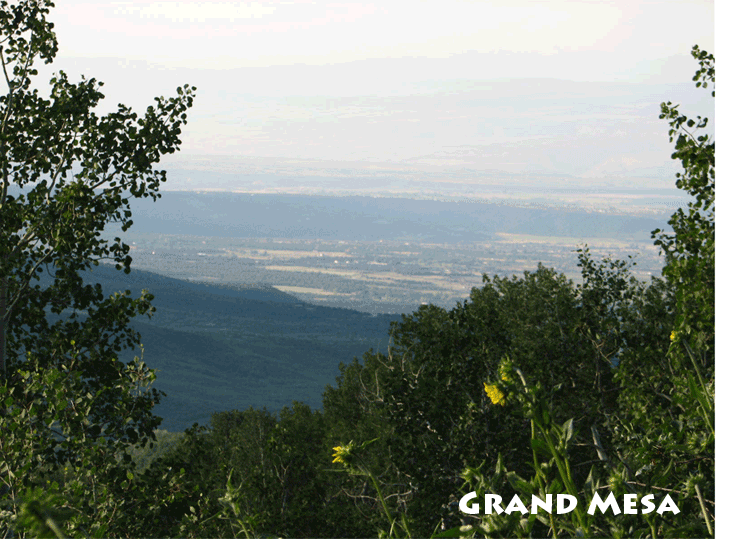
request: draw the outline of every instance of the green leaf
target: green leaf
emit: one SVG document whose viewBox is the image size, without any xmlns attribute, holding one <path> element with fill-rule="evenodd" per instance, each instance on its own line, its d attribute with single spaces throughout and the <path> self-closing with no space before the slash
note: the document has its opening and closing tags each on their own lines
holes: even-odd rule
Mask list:
<svg viewBox="0 0 736 539">
<path fill-rule="evenodd" d="M 532 494 L 534 490 L 531 484 L 523 479 L 515 472 L 507 472 L 506 477 L 514 490 L 521 492 L 528 495 Z"/>
<path fill-rule="evenodd" d="M 552 453 L 546 443 L 536 438 L 530 440 L 532 448 L 533 449 L 541 453 L 547 457 L 551 457 Z"/>
<path fill-rule="evenodd" d="M 571 418 L 564 423 L 563 428 L 566 443 L 567 442 L 569 442 L 572 438 L 574 433 L 573 428 L 573 419 Z"/>
</svg>

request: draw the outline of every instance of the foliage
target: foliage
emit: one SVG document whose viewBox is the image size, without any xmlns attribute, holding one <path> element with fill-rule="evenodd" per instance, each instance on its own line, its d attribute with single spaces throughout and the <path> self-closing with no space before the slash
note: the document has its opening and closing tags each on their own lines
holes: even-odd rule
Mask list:
<svg viewBox="0 0 736 539">
<path fill-rule="evenodd" d="M 329 447 L 343 446 L 345 440 L 372 440 L 371 451 L 361 451 L 360 456 L 363 468 L 370 471 L 380 484 L 381 496 L 377 492 L 376 487 L 368 474 L 331 473 L 328 477 L 330 482 L 329 504 L 340 514 L 345 515 L 344 523 L 337 530 L 348 536 L 371 536 L 384 527 L 386 510 L 380 500 L 382 496 L 390 513 L 394 515 L 407 515 L 407 501 L 411 494 L 411 489 L 407 483 L 407 477 L 398 470 L 385 448 L 393 433 L 393 426 L 388 420 L 382 397 L 382 389 L 385 376 L 385 356 L 371 350 L 363 355 L 362 363 L 356 358 L 349 364 L 340 364 L 340 374 L 336 380 L 336 387 L 327 386 L 323 394 L 323 409 L 327 427 L 326 440 Z M 340 472 L 343 467 L 338 464 L 331 469 Z"/>
<path fill-rule="evenodd" d="M 45 501 L 36 496 L 36 487 L 56 484 L 70 517 L 63 522 L 63 533 L 75 536 L 91 534 L 144 534 L 144 520 L 174 496 L 176 480 L 173 473 L 154 481 L 135 481 L 128 447 L 148 442 L 160 420 L 151 414 L 162 394 L 147 388 L 156 376 L 139 359 L 124 364 L 117 355 L 139 341 L 129 322 L 133 316 L 152 312 L 151 295 L 144 291 L 140 299 L 132 299 L 129 291 L 104 297 L 100 286 L 84 285 L 78 273 L 103 259 L 112 259 L 119 269 L 130 270 L 129 248 L 118 237 L 111 244 L 100 237 L 108 223 L 120 223 L 124 231 L 132 225 L 129 197 L 156 197 L 166 174 L 153 168 L 162 155 L 179 149 L 181 129 L 195 89 L 185 86 L 174 99 L 157 98 L 142 118 L 121 104 L 117 111 L 100 117 L 93 111 L 103 97 L 100 83 L 92 79 L 73 84 L 62 71 L 54 75 L 47 100 L 32 85 L 34 62 L 52 63 L 58 48 L 52 24 L 46 18 L 54 4 L 46 0 L 30 0 L 12 3 L 2 0 L 0 4 L 0 60 L 7 90 L 0 98 L 0 400 L 0 423 L 2 427 L 0 478 L 5 497 L 0 526 L 4 535 L 39 532 L 29 515 L 37 515 Z M 50 286 L 39 285 L 39 274 L 45 271 L 52 277 Z M 157 504 L 141 492 L 158 492 Z M 65 479 L 52 482 L 50 478 L 61 474 Z"/>
<path fill-rule="evenodd" d="M 333 473 L 329 473 L 324 465 L 325 459 L 329 454 L 325 436 L 325 422 L 322 414 L 301 403 L 295 403 L 278 414 L 252 409 L 212 414 L 212 428 L 196 427 L 189 429 L 175 448 L 152 463 L 150 470 L 154 475 L 170 468 L 186 470 L 182 488 L 185 493 L 177 513 L 171 513 L 170 527 L 160 535 L 199 536 L 224 536 L 232 533 L 231 523 L 224 517 L 235 513 L 246 526 L 247 534 L 263 534 L 274 533 L 286 536 L 330 536 L 340 529 L 349 529 L 350 524 L 345 522 L 342 499 L 332 502 L 339 490 Z M 229 481 L 238 486 L 224 513 L 221 499 Z"/>
<path fill-rule="evenodd" d="M 156 197 L 166 172 L 152 169 L 162 155 L 178 150 L 182 123 L 186 123 L 186 111 L 192 104 L 194 88 L 179 88 L 177 98 L 157 98 L 157 107 L 150 106 L 143 118 L 121 104 L 116 112 L 100 117 L 93 110 L 104 96 L 98 89 L 103 85 L 92 79 L 72 85 L 62 71 L 51 79 L 50 101 L 40 97 L 37 89 L 31 90 L 31 78 L 37 73 L 32 64 L 37 57 L 51 63 L 57 47 L 53 26 L 45 17 L 53 3 L 46 1 L 26 1 L 10 7 L 4 0 L 0 17 L 3 48 L 0 52 L 8 93 L 0 97 L 0 210 L 3 226 L 0 242 L 0 343 L 0 372 L 9 379 L 26 351 L 35 353 L 51 365 L 66 356 L 69 336 L 74 335 L 80 348 L 88 348 L 89 359 L 84 365 L 83 376 L 109 382 L 119 374 L 108 366 L 111 355 L 136 343 L 136 335 L 128 328 L 129 317 L 149 312 L 151 295 L 145 294 L 138 300 L 131 300 L 129 292 L 104 299 L 99 287 L 83 284 L 78 272 L 107 257 L 129 272 L 131 260 L 128 247 L 118 238 L 111 244 L 100 237 L 106 223 L 120 223 L 124 231 L 132 225 L 129 197 Z M 36 283 L 39 274 L 50 268 L 54 284 L 43 289 Z M 69 317 L 50 326 L 46 311 L 56 314 L 72 311 Z"/>
<path fill-rule="evenodd" d="M 654 230 L 655 242 L 665 253 L 664 281 L 655 278 L 647 288 L 626 276 L 626 264 L 620 261 L 594 264 L 584 249 L 579 256 L 584 277 L 583 294 L 593 299 L 588 305 L 610 313 L 604 326 L 590 326 L 589 333 L 601 356 L 611 360 L 618 396 L 616 407 L 604 413 L 608 437 L 601 437 L 594 425 L 591 431 L 599 462 L 592 467 L 584 484 L 575 480 L 568 442 L 574 439 L 572 418 L 562 426 L 555 422 L 551 403 L 535 388 L 504 387 L 504 393 L 521 396 L 521 410 L 532 422 L 531 444 L 535 461 L 533 477 L 525 481 L 516 471 L 505 466 L 499 452 L 499 463 L 490 481 L 479 468 L 466 467 L 463 475 L 469 488 L 498 492 L 505 484 L 527 496 L 558 492 L 581 496 L 588 505 L 594 493 L 604 488 L 618 496 L 626 492 L 640 496 L 646 493 L 674 494 L 680 513 L 658 517 L 648 514 L 593 517 L 575 512 L 560 516 L 489 515 L 456 532 L 469 536 L 529 535 L 536 520 L 535 534 L 550 533 L 554 536 L 672 537 L 713 535 L 715 462 L 714 445 L 714 361 L 715 147 L 707 136 L 694 137 L 682 127 L 696 125 L 668 104 L 662 104 L 662 117 L 670 119 L 670 137 L 679 134 L 673 158 L 681 160 L 686 173 L 677 175 L 677 186 L 695 197 L 687 213 L 679 209 L 670 220 L 674 235 Z M 694 46 L 692 54 L 702 65 L 693 80 L 704 78 L 703 86 L 715 81 L 714 57 Z M 554 458 L 546 463 L 537 459 L 538 450 Z M 699 117 L 698 128 L 706 127 L 707 120 Z"/>
<path fill-rule="evenodd" d="M 699 535 L 704 531 L 689 515 L 698 514 L 692 504 L 680 499 L 678 515 L 688 514 L 685 518 L 672 515 L 645 513 L 637 507 L 635 514 L 615 514 L 611 511 L 595 511 L 592 515 L 588 510 L 596 494 L 602 499 L 607 499 L 610 492 L 621 501 L 625 494 L 633 495 L 638 505 L 646 494 L 656 493 L 653 503 L 658 506 L 670 489 L 654 487 L 637 482 L 623 465 L 616 466 L 607 457 L 596 429 L 591 429 L 593 443 L 598 453 L 598 462 L 591 466 L 585 481 L 576 481 L 571 471 L 574 465 L 570 457 L 570 447 L 579 440 L 579 434 L 571 418 L 563 424 L 554 421 L 547 402 L 539 395 L 540 384 L 529 385 L 520 370 L 509 365 L 518 374 L 502 383 L 505 391 L 531 423 L 531 445 L 534 456 L 534 474 L 526 479 L 507 467 L 499 453 L 495 470 L 488 480 L 482 467 L 467 467 L 462 474 L 465 481 L 465 490 L 486 493 L 500 493 L 503 485 L 510 485 L 519 496 L 522 503 L 528 506 L 533 495 L 543 501 L 549 495 L 569 494 L 577 500 L 577 506 L 570 512 L 562 514 L 541 510 L 535 514 L 525 510 L 500 513 L 490 510 L 489 514 L 469 515 L 471 522 L 454 530 L 460 536 L 507 537 L 513 535 L 518 537 L 539 536 L 550 534 L 554 537 L 645 537 Z M 552 508 L 560 507 L 558 500 Z"/>
<path fill-rule="evenodd" d="M 367 477 L 376 491 L 376 495 L 389 527 L 388 531 L 382 530 L 378 533 L 379 537 L 397 538 L 402 536 L 411 537 L 410 525 L 405 513 L 394 514 L 389 507 L 383 494 L 382 489 L 375 474 L 370 468 L 364 458 L 366 448 L 377 440 L 375 439 L 356 445 L 352 440 L 347 445 L 334 446 L 333 463 L 341 463 L 350 475 Z"/>
<path fill-rule="evenodd" d="M 672 157 L 681 161 L 684 172 L 677 175 L 677 186 L 693 197 L 686 212 L 679 208 L 669 220 L 675 234 L 654 230 L 655 243 L 664 250 L 666 264 L 662 273 L 675 291 L 674 320 L 670 327 L 670 338 L 666 349 L 648 355 L 645 362 L 641 357 L 626 357 L 616 375 L 624 390 L 617 420 L 619 427 L 613 440 L 626 450 L 629 465 L 638 476 L 638 481 L 656 488 L 669 488 L 681 491 L 686 498 L 699 497 L 692 514 L 698 515 L 703 534 L 710 532 L 714 499 L 715 463 L 714 452 L 715 306 L 715 144 L 707 134 L 695 137 L 683 126 L 701 128 L 707 125 L 707 119 L 690 120 L 669 103 L 662 103 L 662 117 L 669 120 L 671 141 L 677 136 L 675 152 Z M 714 56 L 694 46 L 691 54 L 701 64 L 693 79 L 698 87 L 715 83 Z"/>
<path fill-rule="evenodd" d="M 654 243 L 664 252 L 666 263 L 662 274 L 677 286 L 677 316 L 674 329 L 698 354 L 698 360 L 707 371 L 714 369 L 715 307 L 715 141 L 707 134 L 695 136 L 695 131 L 706 127 L 709 119 L 698 116 L 696 121 L 680 113 L 677 105 L 668 102 L 661 104 L 661 119 L 667 119 L 670 126 L 669 135 L 671 143 L 676 137 L 675 150 L 671 158 L 681 161 L 684 172 L 676 174 L 676 185 L 695 199 L 688 203 L 687 212 L 681 208 L 674 213 L 668 222 L 675 233 L 667 234 L 658 229 L 653 232 Z M 692 56 L 699 61 L 700 68 L 693 77 L 697 87 L 715 86 L 715 71 L 713 55 L 701 50 L 697 45 L 692 48 Z M 676 355 L 681 359 L 686 359 L 681 349 Z M 715 98 L 715 89 L 710 95 Z"/>
<path fill-rule="evenodd" d="M 490 404 L 478 384 L 497 368 L 501 357 L 508 356 L 545 385 L 540 390 L 553 405 L 557 417 L 571 416 L 582 426 L 602 425 L 616 402 L 610 357 L 626 345 L 624 335 L 612 340 L 614 321 L 628 311 L 640 290 L 618 299 L 619 307 L 600 309 L 600 298 L 617 295 L 618 280 L 609 282 L 607 272 L 594 266 L 586 253 L 581 253 L 581 263 L 589 266 L 584 286 L 576 287 L 566 277 L 540 265 L 536 272 L 525 272 L 523 278 L 484 278 L 485 287 L 471 291 L 470 299 L 449 312 L 435 306 L 425 306 L 393 326 L 393 345 L 388 354 L 367 353 L 362 364 L 355 363 L 344 369 L 338 388 L 325 391 L 325 413 L 346 417 L 352 426 L 341 438 L 363 440 L 379 437 L 372 451 L 377 462 L 387 462 L 384 485 L 397 484 L 392 493 L 399 496 L 418 534 L 430 535 L 439 517 L 446 529 L 459 523 L 456 492 L 461 485 L 460 474 L 464 467 L 475 462 L 479 455 L 503 453 L 508 465 L 520 473 L 529 473 L 532 455 L 524 441 L 529 421 Z M 578 446 L 571 449 L 578 460 L 590 460 L 596 456 L 592 447 Z"/>
<path fill-rule="evenodd" d="M 150 467 L 154 460 L 167 454 L 175 449 L 184 436 L 184 432 L 171 432 L 161 429 L 155 429 L 155 439 L 150 439 L 145 446 L 131 446 L 126 449 L 136 466 L 136 473 L 140 475 L 145 473 Z"/>
<path fill-rule="evenodd" d="M 36 399 L 30 400 L 16 388 L 0 387 L 0 399 L 10 414 L 0 418 L 3 436 L 0 442 L 0 471 L 3 475 L 2 489 L 7 496 L 3 502 L 2 525 L 3 536 L 12 536 L 23 531 L 15 526 L 23 526 L 35 496 L 35 486 L 50 487 L 65 500 L 61 508 L 68 519 L 63 524 L 64 534 L 72 537 L 117 535 L 136 536 L 144 533 L 147 517 L 152 518 L 160 508 L 175 499 L 180 478 L 170 470 L 157 477 L 149 476 L 136 480 L 132 460 L 125 450 L 131 444 L 126 440 L 107 436 L 101 425 L 89 425 L 89 409 L 96 405 L 96 395 L 78 393 L 80 373 L 71 369 L 43 368 L 29 358 L 30 369 L 18 371 L 28 394 L 37 395 Z M 139 360 L 126 370 L 126 379 L 119 382 L 120 388 L 145 388 L 156 377 Z M 127 410 L 134 397 L 129 395 L 128 402 L 122 402 L 117 411 L 122 415 L 121 420 L 129 423 L 133 420 Z M 65 450 L 66 460 L 62 460 L 53 450 L 58 446 Z M 84 436 L 84 426 L 99 436 Z M 59 435 L 56 440 L 50 433 Z M 33 533 L 33 525 L 27 532 Z M 154 492 L 155 498 L 148 498 Z"/>
</svg>

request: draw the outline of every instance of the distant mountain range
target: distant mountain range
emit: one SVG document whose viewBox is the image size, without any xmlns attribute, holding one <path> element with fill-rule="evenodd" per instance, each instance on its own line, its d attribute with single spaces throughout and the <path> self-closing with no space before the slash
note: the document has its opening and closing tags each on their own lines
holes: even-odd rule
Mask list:
<svg viewBox="0 0 736 539">
<path fill-rule="evenodd" d="M 201 192 L 167 192 L 154 203 L 148 199 L 131 201 L 134 223 L 133 231 L 138 233 L 178 234 L 225 237 L 259 238 L 328 239 L 363 241 L 393 240 L 450 243 L 461 241 L 490 241 L 499 233 L 529 234 L 547 236 L 591 237 L 648 240 L 652 229 L 662 226 L 663 219 L 601 213 L 582 209 L 556 207 L 545 204 L 544 193 L 528 201 L 526 206 L 482 202 L 425 200 L 360 196 L 330 196 Z M 656 202 L 672 194 L 672 190 L 641 190 L 639 203 Z"/>
</svg>

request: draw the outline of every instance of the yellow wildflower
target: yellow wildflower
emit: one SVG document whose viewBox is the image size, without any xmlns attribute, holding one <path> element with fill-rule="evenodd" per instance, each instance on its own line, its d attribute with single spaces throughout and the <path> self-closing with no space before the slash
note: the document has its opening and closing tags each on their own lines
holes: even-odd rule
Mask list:
<svg viewBox="0 0 736 539">
<path fill-rule="evenodd" d="M 507 358 L 502 360 L 499 366 L 499 372 L 501 379 L 505 382 L 510 382 L 514 371 L 514 366 L 512 362 Z"/>
<path fill-rule="evenodd" d="M 494 405 L 498 404 L 502 406 L 506 405 L 506 396 L 497 384 L 492 384 L 484 383 L 485 391 L 488 396 Z M 502 382 L 510 382 L 514 368 L 512 362 L 506 358 L 501 361 L 499 368 L 499 372 Z"/>
<path fill-rule="evenodd" d="M 333 458 L 333 463 L 338 463 L 347 464 L 345 458 L 349 456 L 350 450 L 350 445 L 346 446 L 339 446 L 333 447 L 334 452 L 333 454 L 334 460 Z"/>
<path fill-rule="evenodd" d="M 503 407 L 506 403 L 506 399 L 504 393 L 500 390 L 496 384 L 490 385 L 488 383 L 484 383 L 486 393 L 491 400 L 494 405 L 499 404 Z"/>
<path fill-rule="evenodd" d="M 677 336 L 677 332 L 673 330 L 671 333 L 670 338 L 671 342 L 674 342 L 676 340 Z"/>
</svg>

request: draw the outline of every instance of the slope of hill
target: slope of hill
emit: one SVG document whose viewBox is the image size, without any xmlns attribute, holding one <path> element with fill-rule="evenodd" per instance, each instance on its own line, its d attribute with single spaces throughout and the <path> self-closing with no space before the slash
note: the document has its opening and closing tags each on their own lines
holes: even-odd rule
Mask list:
<svg viewBox="0 0 736 539">
<path fill-rule="evenodd" d="M 154 412 L 163 418 L 161 428 L 171 431 L 182 431 L 193 423 L 208 424 L 211 412 L 256 407 L 277 410 L 297 400 L 316 408 L 321 407 L 321 395 L 326 384 L 334 384 L 340 362 L 347 362 L 371 349 L 387 347 L 390 322 L 400 317 L 389 315 L 372 315 L 351 310 L 310 305 L 270 287 L 236 288 L 195 283 L 169 278 L 149 272 L 133 270 L 127 275 L 103 263 L 83 275 L 86 282 L 100 282 L 106 294 L 127 290 L 136 298 L 144 288 L 154 294 L 156 311 L 153 317 L 134 320 L 133 325 L 141 334 L 141 341 L 144 348 L 143 359 L 149 367 L 160 370 L 153 386 L 167 394 Z M 140 350 L 125 352 L 120 358 L 126 361 L 142 354 Z"/>
</svg>

